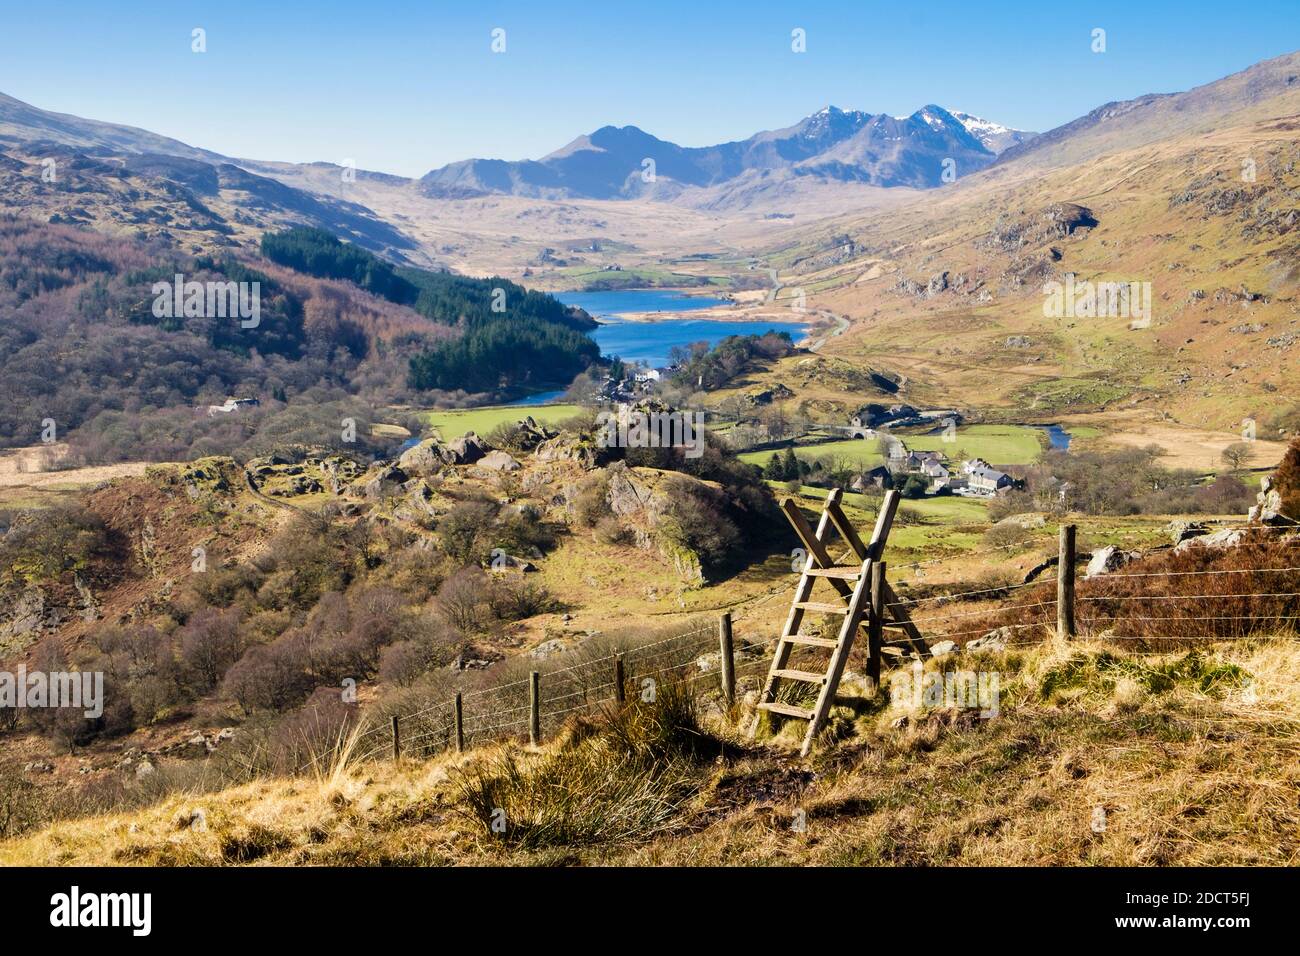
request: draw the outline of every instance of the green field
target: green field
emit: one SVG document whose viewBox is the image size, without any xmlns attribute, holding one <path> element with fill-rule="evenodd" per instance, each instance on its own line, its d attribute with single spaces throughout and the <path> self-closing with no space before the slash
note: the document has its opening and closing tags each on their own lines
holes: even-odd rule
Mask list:
<svg viewBox="0 0 1300 956">
<path fill-rule="evenodd" d="M 436 429 L 443 440 L 451 440 L 472 431 L 481 436 L 486 435 L 503 422 L 518 422 L 530 416 L 540 423 L 553 424 L 572 418 L 583 411 L 582 406 L 567 404 L 530 406 L 494 406 L 470 409 L 445 411 L 428 411 L 423 413 L 424 420 L 432 427 Z"/>
<path fill-rule="evenodd" d="M 942 434 L 924 435 L 899 435 L 909 449 L 919 451 L 940 451 L 951 460 L 956 461 L 978 456 L 995 465 L 1012 465 L 1029 464 L 1038 459 L 1043 449 L 1039 430 L 1023 426 L 1005 425 L 973 425 L 957 430 L 954 442 L 946 442 Z"/>
<path fill-rule="evenodd" d="M 810 462 L 818 458 L 837 456 L 853 461 L 864 468 L 870 468 L 884 463 L 879 448 L 879 441 L 872 439 L 849 439 L 834 442 L 796 447 L 796 454 L 802 460 Z M 771 457 L 779 452 L 771 450 L 743 453 L 738 456 L 743 462 L 764 466 Z"/>
</svg>

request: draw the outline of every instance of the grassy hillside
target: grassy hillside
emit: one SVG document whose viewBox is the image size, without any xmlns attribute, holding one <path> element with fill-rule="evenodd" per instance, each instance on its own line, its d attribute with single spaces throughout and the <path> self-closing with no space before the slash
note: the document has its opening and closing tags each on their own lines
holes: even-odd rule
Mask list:
<svg viewBox="0 0 1300 956">
<path fill-rule="evenodd" d="M 1294 117 L 1300 110 L 1300 94 L 1292 86 L 1260 87 L 1247 77 L 1224 80 L 1221 100 L 1207 106 L 1212 92 L 1200 91 L 1179 108 L 1164 101 L 1114 122 L 1065 134 L 1059 146 L 1044 145 L 906 205 L 902 215 L 841 219 L 770 251 L 786 287 L 809 290 L 810 304 L 849 317 L 853 328 L 827 342 L 823 351 L 861 367 L 885 368 L 905 376 L 908 401 L 1038 417 L 1093 410 L 1142 412 L 1147 419 L 1235 432 L 1246 418 L 1255 419 L 1260 439 L 1300 427 L 1295 394 L 1283 384 L 1293 348 L 1298 256 L 1291 198 L 1300 184 Z M 1069 275 L 1079 282 L 1141 282 L 1151 287 L 1151 322 L 1131 329 L 1129 317 L 1049 318 L 1044 313 L 1043 283 Z M 1273 73 L 1294 72 L 1294 55 L 1272 64 Z"/>
<path fill-rule="evenodd" d="M 70 821 L 0 845 L 0 863 L 8 865 L 469 865 L 476 864 L 765 865 L 1287 865 L 1297 860 L 1300 817 L 1289 795 L 1300 782 L 1293 737 L 1300 716 L 1299 675 L 1293 641 L 1260 639 L 1197 653 L 1138 656 L 1086 644 L 1052 645 L 979 658 L 978 667 L 999 671 L 1003 698 L 997 716 L 867 702 L 851 679 L 832 718 L 834 743 L 805 765 L 791 764 L 788 734 L 751 744 L 742 732 L 749 707 L 726 711 L 706 689 L 688 693 L 665 683 L 656 702 L 571 720 L 554 741 L 536 749 L 513 741 L 429 760 L 354 764 L 344 755 L 320 775 L 255 782 L 223 791 L 172 796 L 145 810 Z"/>
</svg>

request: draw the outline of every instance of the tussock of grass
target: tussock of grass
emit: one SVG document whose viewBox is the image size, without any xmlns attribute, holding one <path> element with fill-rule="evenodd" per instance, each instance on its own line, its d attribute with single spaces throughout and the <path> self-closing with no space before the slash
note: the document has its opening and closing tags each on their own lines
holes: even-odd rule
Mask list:
<svg viewBox="0 0 1300 956">
<path fill-rule="evenodd" d="M 702 762 L 722 752 L 721 742 L 700 730 L 694 699 L 683 684 L 663 684 L 653 702 L 636 701 L 610 715 L 597 727 L 582 722 L 559 749 L 533 756 L 505 752 L 492 761 L 460 773 L 456 782 L 461 812 L 479 826 L 485 839 L 497 839 L 522 849 L 570 847 L 648 839 L 683 826 L 685 807 L 700 787 Z"/>
<path fill-rule="evenodd" d="M 1044 701 L 1056 702 L 1081 692 L 1110 697 L 1118 693 L 1131 700 L 1139 690 L 1151 694 L 1163 694 L 1182 686 L 1197 693 L 1221 697 L 1230 690 L 1244 687 L 1250 677 L 1241 666 L 1196 651 L 1160 660 L 1126 657 L 1111 651 L 1073 653 L 1066 660 L 1049 665 L 1038 681 L 1038 694 Z"/>
</svg>

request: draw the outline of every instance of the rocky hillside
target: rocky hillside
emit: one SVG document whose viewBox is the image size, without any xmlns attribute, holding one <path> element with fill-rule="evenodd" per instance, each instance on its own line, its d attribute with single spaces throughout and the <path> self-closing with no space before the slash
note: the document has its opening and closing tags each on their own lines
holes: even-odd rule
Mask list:
<svg viewBox="0 0 1300 956">
<path fill-rule="evenodd" d="M 1300 63 L 1292 54 L 1209 86 L 1048 133 L 1033 143 L 1006 151 L 995 166 L 890 216 L 843 220 L 800 243 L 778 249 L 784 286 L 816 289 L 815 304 L 854 320 L 854 329 L 828 343 L 827 351 L 860 363 L 885 365 L 908 375 L 914 395 L 935 401 L 1002 405 L 1018 414 L 1046 414 L 1136 405 L 1188 425 L 1238 431 L 1251 418 L 1260 437 L 1293 434 L 1300 426 L 1295 398 L 1282 386 L 1297 342 L 1300 166 L 1296 135 L 1300 85 L 1288 82 Z M 1132 299 L 1095 298 L 1104 283 L 1123 285 Z"/>
<path fill-rule="evenodd" d="M 6 731 L 5 763 L 29 764 L 52 775 L 41 786 L 71 793 L 132 779 L 141 760 L 165 775 L 191 772 L 185 761 L 219 746 L 255 747 L 263 770 L 292 763 L 303 751 L 297 724 L 310 720 L 343 680 L 362 685 L 367 702 L 395 697 L 522 652 L 551 653 L 610 628 L 609 610 L 667 619 L 713 603 L 709 585 L 763 549 L 774 503 L 755 471 L 710 447 L 700 459 L 682 459 L 679 450 L 602 448 L 590 418 L 553 430 L 528 419 L 494 432 L 491 442 L 471 433 L 449 442 L 431 435 L 395 458 L 371 462 L 293 444 L 241 464 L 223 456 L 156 468 L 93 490 L 77 506 L 16 513 L 0 538 L 0 663 L 49 670 L 65 666 L 105 672 L 108 703 L 102 718 L 57 727 L 32 716 Z"/>
</svg>

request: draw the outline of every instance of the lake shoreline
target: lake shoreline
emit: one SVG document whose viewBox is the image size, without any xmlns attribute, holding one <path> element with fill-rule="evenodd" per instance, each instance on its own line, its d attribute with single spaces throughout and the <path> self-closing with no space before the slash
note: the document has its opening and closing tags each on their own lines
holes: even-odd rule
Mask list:
<svg viewBox="0 0 1300 956">
<path fill-rule="evenodd" d="M 726 304 L 687 308 L 679 310 L 636 310 L 600 315 L 588 312 L 600 324 L 613 324 L 619 322 L 638 322 L 649 323 L 681 320 L 686 318 L 721 322 L 761 322 L 765 320 L 785 324 L 802 324 L 807 336 L 809 328 L 823 318 L 815 313 L 783 310 L 774 314 L 770 311 L 757 311 L 755 306 L 741 304 L 726 298 Z M 682 288 L 655 287 L 643 289 L 612 290 L 600 293 L 587 293 L 581 290 L 571 290 L 552 293 L 555 297 L 592 294 L 613 295 L 625 293 L 668 293 L 684 299 L 719 299 L 718 295 L 705 290 Z M 792 319 L 785 313 L 788 311 L 801 318 Z"/>
</svg>

